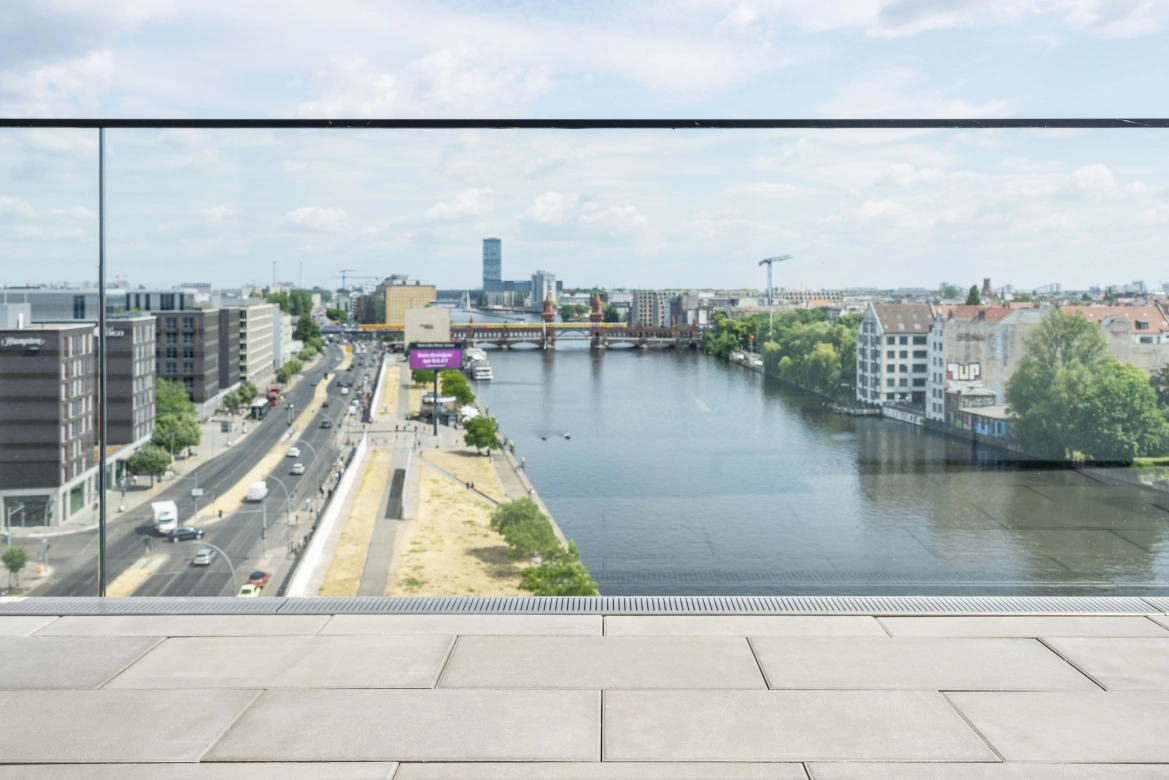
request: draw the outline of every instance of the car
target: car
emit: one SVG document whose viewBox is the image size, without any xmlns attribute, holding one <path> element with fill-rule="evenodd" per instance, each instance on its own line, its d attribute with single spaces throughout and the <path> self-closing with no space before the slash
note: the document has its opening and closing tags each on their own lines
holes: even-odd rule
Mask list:
<svg viewBox="0 0 1169 780">
<path fill-rule="evenodd" d="M 350 390 L 346 387 L 342 387 L 341 390 L 341 394 L 344 395 L 348 395 Z"/>
<path fill-rule="evenodd" d="M 332 421 L 329 419 L 325 419 L 320 423 L 320 428 L 325 429 L 332 427 Z"/>
<path fill-rule="evenodd" d="M 204 534 L 203 530 L 184 526 L 180 526 L 175 528 L 168 533 L 168 537 L 171 542 L 176 542 L 193 539 L 201 539 Z"/>
<path fill-rule="evenodd" d="M 192 565 L 201 566 L 210 565 L 217 557 L 218 553 L 213 548 L 202 548 L 197 552 L 192 561 Z"/>
<path fill-rule="evenodd" d="M 260 587 L 250 584 L 245 584 L 240 589 L 237 597 L 260 597 L 262 589 Z"/>
<path fill-rule="evenodd" d="M 326 408 L 330 405 L 329 404 L 328 400 L 324 400 L 322 403 L 321 408 Z"/>
<path fill-rule="evenodd" d="M 294 446 L 288 450 L 287 457 L 298 457 L 302 454 L 299 448 Z"/>
<path fill-rule="evenodd" d="M 267 584 L 269 580 L 269 574 L 263 571 L 257 570 L 251 573 L 247 582 L 249 584 L 261 588 Z"/>
<path fill-rule="evenodd" d="M 305 472 L 305 468 L 304 464 L 300 463 L 295 463 L 291 469 L 291 475 L 303 475 Z"/>
</svg>

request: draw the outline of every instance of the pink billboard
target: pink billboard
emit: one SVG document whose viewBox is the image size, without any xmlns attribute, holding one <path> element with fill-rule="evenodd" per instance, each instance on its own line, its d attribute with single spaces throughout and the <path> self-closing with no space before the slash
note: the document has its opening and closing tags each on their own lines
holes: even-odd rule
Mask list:
<svg viewBox="0 0 1169 780">
<path fill-rule="evenodd" d="M 415 345 L 410 352 L 410 369 L 415 370 L 429 370 L 458 369 L 462 368 L 462 353 L 460 347 L 449 345 Z"/>
</svg>

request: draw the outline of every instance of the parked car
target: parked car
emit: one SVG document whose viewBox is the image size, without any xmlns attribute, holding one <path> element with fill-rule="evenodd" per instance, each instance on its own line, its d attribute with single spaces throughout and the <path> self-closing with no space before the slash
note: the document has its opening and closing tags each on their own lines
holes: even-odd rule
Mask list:
<svg viewBox="0 0 1169 780">
<path fill-rule="evenodd" d="M 201 548 L 196 554 L 191 564 L 198 566 L 203 566 L 210 565 L 217 557 L 217 552 L 211 548 Z"/>
<path fill-rule="evenodd" d="M 293 446 L 288 450 L 287 457 L 299 457 L 301 454 L 300 448 Z"/>
<path fill-rule="evenodd" d="M 305 468 L 304 464 L 300 463 L 296 463 L 292 466 L 291 473 L 293 475 L 303 475 L 305 472 Z"/>
<path fill-rule="evenodd" d="M 320 423 L 320 428 L 327 429 L 332 427 L 332 421 L 329 419 L 325 419 Z"/>
<path fill-rule="evenodd" d="M 261 588 L 251 584 L 245 584 L 240 589 L 237 597 L 259 597 L 261 594 Z"/>
<path fill-rule="evenodd" d="M 322 402 L 321 408 L 326 408 L 330 405 L 327 399 Z"/>
<path fill-rule="evenodd" d="M 204 534 L 203 530 L 184 526 L 180 526 L 175 528 L 168 533 L 169 540 L 176 543 L 180 541 L 195 539 L 201 539 Z"/>
<path fill-rule="evenodd" d="M 260 570 L 256 570 L 251 573 L 247 582 L 249 584 L 261 588 L 267 584 L 269 580 L 269 574 Z"/>
</svg>

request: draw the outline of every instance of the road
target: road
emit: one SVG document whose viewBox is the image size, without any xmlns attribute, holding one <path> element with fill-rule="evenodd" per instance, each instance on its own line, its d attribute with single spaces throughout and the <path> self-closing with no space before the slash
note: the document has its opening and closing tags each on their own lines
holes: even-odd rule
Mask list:
<svg viewBox="0 0 1169 780">
<path fill-rule="evenodd" d="M 133 595 L 203 596 L 232 595 L 261 558 L 265 544 L 261 538 L 265 509 L 268 523 L 267 548 L 283 558 L 286 548 L 287 497 L 274 480 L 297 494 L 301 509 L 305 498 L 314 494 L 337 457 L 347 403 L 352 396 L 341 396 L 333 378 L 329 386 L 329 407 L 318 412 L 300 436 L 302 457 L 281 461 L 271 472 L 269 495 L 262 504 L 245 504 L 205 527 L 205 541 L 222 549 L 235 565 L 238 583 L 232 584 L 227 564 L 221 559 L 203 568 L 189 564 L 196 550 L 203 546 L 197 540 L 172 544 L 160 537 L 153 537 L 153 552 L 167 554 L 167 558 Z M 203 507 L 213 494 L 221 494 L 255 466 L 274 447 L 285 447 L 295 443 L 279 441 L 288 430 L 288 417 L 283 404 L 242 438 L 237 446 L 175 480 L 153 500 L 174 500 L 179 507 L 180 524 L 187 524 L 196 509 L 190 493 L 198 473 L 198 486 L 204 490 Z M 50 560 L 54 574 L 32 593 L 38 596 L 98 595 L 97 531 L 51 538 Z M 107 529 L 107 585 L 145 553 L 144 537 L 153 536 L 153 515 L 149 503 L 110 519 Z M 284 398 L 298 410 L 308 404 L 315 390 L 313 385 L 342 360 L 340 349 L 331 345 L 323 359 Z M 35 537 L 16 540 L 28 547 L 31 559 L 41 544 Z M 305 463 L 307 471 L 302 477 L 289 474 L 293 462 Z M 324 415 L 336 421 L 332 429 L 319 428 Z M 346 376 L 359 380 L 363 370 L 357 368 Z"/>
</svg>

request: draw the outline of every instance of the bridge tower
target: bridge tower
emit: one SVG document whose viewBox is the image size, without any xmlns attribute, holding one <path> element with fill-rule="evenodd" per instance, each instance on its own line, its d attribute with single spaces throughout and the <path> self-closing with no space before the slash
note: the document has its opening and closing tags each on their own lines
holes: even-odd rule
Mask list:
<svg viewBox="0 0 1169 780">
<path fill-rule="evenodd" d="M 602 349 L 605 347 L 601 328 L 599 326 L 603 321 L 604 317 L 601 300 L 598 293 L 594 293 L 591 303 L 589 318 L 591 325 L 591 330 L 590 347 L 593 349 Z"/>
<path fill-rule="evenodd" d="M 555 334 L 554 328 L 548 327 L 554 323 L 556 316 L 553 299 L 552 300 L 550 291 L 546 296 L 541 314 L 541 318 L 544 325 L 543 329 L 544 333 L 541 348 L 546 349 L 554 348 Z"/>
</svg>

